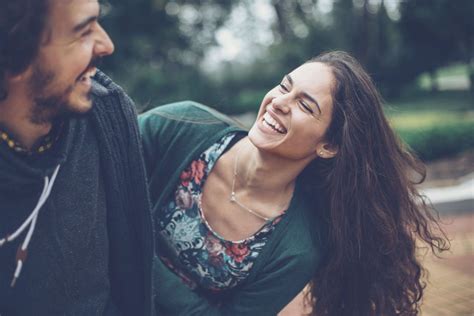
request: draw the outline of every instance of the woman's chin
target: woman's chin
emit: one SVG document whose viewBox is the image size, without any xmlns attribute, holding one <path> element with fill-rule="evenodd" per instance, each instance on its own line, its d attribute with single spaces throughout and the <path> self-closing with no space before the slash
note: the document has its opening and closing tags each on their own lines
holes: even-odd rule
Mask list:
<svg viewBox="0 0 474 316">
<path fill-rule="evenodd" d="M 252 144 L 257 148 L 261 150 L 270 150 L 273 148 L 277 147 L 282 141 L 281 137 L 275 137 L 274 135 L 270 135 L 266 133 L 262 132 L 256 124 L 254 124 L 254 125 L 250 130 L 248 136 L 249 139 Z"/>
</svg>

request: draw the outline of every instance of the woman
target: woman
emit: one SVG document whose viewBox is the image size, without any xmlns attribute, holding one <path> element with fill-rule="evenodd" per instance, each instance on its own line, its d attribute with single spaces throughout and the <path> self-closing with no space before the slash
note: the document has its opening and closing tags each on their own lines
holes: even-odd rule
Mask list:
<svg viewBox="0 0 474 316">
<path fill-rule="evenodd" d="M 445 239 L 436 235 L 431 227 L 440 228 L 408 176 L 424 173 L 421 165 L 398 141 L 383 115 L 380 97 L 368 75 L 353 58 L 342 52 L 332 52 L 320 56 L 295 69 L 264 97 L 255 122 L 248 135 L 225 117 L 206 107 L 190 102 L 180 103 L 157 108 L 139 117 L 149 178 L 157 233 L 156 287 L 158 308 L 171 314 L 193 315 L 275 315 L 311 280 L 314 311 L 317 315 L 416 315 L 424 286 L 421 280 L 421 266 L 415 255 L 417 238 L 429 245 L 433 251 L 447 249 Z"/>
</svg>

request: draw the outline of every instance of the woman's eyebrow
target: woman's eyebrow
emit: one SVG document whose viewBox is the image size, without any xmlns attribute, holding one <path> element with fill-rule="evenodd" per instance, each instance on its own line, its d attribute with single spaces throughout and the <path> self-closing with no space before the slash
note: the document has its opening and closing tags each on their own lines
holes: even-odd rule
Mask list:
<svg viewBox="0 0 474 316">
<path fill-rule="evenodd" d="M 305 92 L 302 93 L 304 97 L 308 99 L 315 104 L 318 110 L 319 114 L 322 114 L 322 112 L 318 102 L 317 102 L 315 98 L 311 97 L 310 95 Z"/>
<path fill-rule="evenodd" d="M 311 96 L 307 93 L 306 92 L 302 92 L 303 96 L 308 99 L 313 103 L 315 104 L 317 109 L 320 115 L 322 112 L 319 104 L 316 100 L 316 99 Z M 292 86 L 293 84 L 293 80 L 289 74 L 288 73 L 285 77 L 289 82 Z"/>
</svg>

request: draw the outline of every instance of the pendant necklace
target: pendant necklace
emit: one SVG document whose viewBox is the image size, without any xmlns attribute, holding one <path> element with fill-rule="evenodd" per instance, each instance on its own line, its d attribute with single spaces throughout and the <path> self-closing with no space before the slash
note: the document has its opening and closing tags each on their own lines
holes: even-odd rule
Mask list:
<svg viewBox="0 0 474 316">
<path fill-rule="evenodd" d="M 273 220 L 273 218 L 269 218 L 262 215 L 243 204 L 237 199 L 235 191 L 235 185 L 237 174 L 238 174 L 237 169 L 238 161 L 240 152 L 240 148 L 237 153 L 235 158 L 234 165 L 233 175 L 231 192 L 230 197 L 230 202 L 235 203 L 239 206 L 255 216 L 259 218 L 268 222 L 269 221 Z"/>
</svg>

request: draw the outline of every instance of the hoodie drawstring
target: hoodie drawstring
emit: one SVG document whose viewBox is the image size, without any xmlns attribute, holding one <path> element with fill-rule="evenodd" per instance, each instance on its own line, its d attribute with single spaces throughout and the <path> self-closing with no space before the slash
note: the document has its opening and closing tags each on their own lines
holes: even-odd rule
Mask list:
<svg viewBox="0 0 474 316">
<path fill-rule="evenodd" d="M 17 265 L 14 274 L 10 287 L 14 287 L 17 279 L 19 278 L 22 268 L 27 256 L 27 248 L 30 241 L 35 228 L 36 223 L 39 212 L 41 208 L 49 197 L 51 191 L 53 186 L 60 167 L 59 164 L 55 169 L 51 177 L 52 178 L 45 177 L 43 190 L 37 203 L 37 204 L 29 216 L 19 228 L 12 234 L 8 235 L 4 238 L 0 239 L 0 247 L 6 243 L 15 240 L 25 229 L 29 224 L 29 229 L 27 234 L 23 242 L 19 247 L 17 251 L 16 258 Z"/>
</svg>

